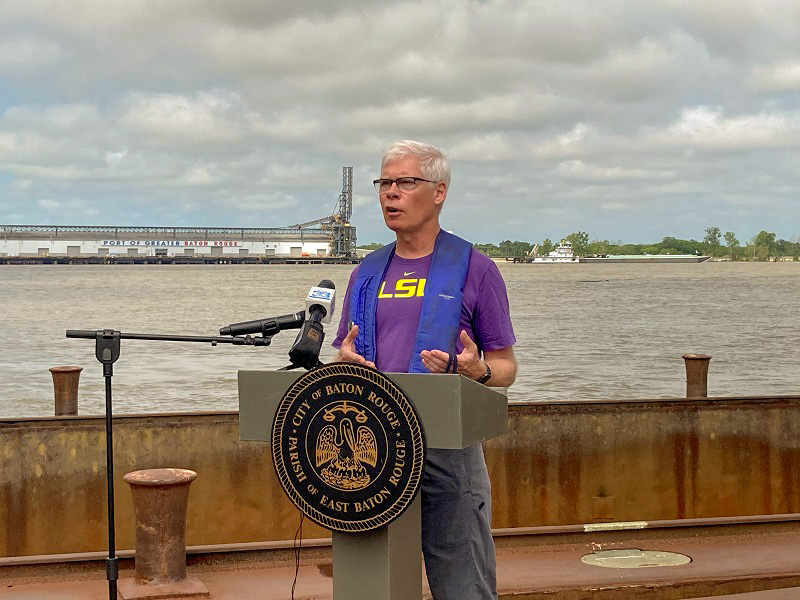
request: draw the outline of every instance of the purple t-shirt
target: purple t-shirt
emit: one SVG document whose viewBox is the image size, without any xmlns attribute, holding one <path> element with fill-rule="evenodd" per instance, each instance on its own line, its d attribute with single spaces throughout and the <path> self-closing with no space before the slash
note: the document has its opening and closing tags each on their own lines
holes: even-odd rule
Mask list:
<svg viewBox="0 0 800 600">
<path fill-rule="evenodd" d="M 387 372 L 407 372 L 416 338 L 426 281 L 432 255 L 416 259 L 406 259 L 395 255 L 381 284 L 377 306 L 376 331 L 377 343 L 375 364 L 379 370 Z M 513 346 L 516 341 L 510 318 L 506 287 L 498 268 L 490 259 L 473 248 L 465 283 L 459 331 L 465 330 L 482 351 L 495 350 Z M 358 273 L 358 266 L 351 275 L 342 307 L 342 314 L 336 338 L 332 345 L 338 349 L 347 334 L 350 291 Z M 464 347 L 457 339 L 455 352 L 460 353 Z"/>
</svg>

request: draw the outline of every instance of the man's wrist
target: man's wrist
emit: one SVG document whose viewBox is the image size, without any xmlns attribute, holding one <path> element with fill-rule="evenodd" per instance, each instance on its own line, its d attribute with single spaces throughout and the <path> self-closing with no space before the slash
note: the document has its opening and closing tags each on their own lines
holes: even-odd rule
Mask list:
<svg viewBox="0 0 800 600">
<path fill-rule="evenodd" d="M 471 379 L 479 382 L 482 378 L 486 377 L 487 373 L 491 376 L 491 371 L 489 365 L 483 360 L 479 360 L 474 369 L 471 373 Z"/>
<path fill-rule="evenodd" d="M 486 361 L 481 361 L 483 364 L 483 371 L 474 379 L 479 383 L 484 383 L 484 384 L 492 378 L 492 369 Z"/>
</svg>

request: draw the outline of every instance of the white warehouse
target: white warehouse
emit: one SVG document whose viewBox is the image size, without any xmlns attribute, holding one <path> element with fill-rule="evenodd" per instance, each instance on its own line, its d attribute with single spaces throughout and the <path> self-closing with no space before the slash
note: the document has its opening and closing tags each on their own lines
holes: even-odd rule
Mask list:
<svg viewBox="0 0 800 600">
<path fill-rule="evenodd" d="M 107 257 L 198 257 L 317 258 L 328 257 L 331 253 L 331 233 L 323 229 L 256 229 L 157 227 L 91 227 L 69 226 L 0 226 L 0 257 L 70 257 L 74 258 Z"/>
</svg>

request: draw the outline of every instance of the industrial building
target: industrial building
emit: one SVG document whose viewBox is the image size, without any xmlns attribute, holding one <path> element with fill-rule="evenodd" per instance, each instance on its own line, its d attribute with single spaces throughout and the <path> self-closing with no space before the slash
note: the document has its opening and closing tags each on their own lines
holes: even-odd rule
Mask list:
<svg viewBox="0 0 800 600">
<path fill-rule="evenodd" d="M 315 220 L 279 228 L 171 227 L 103 226 L 0 225 L 0 262 L 140 262 L 144 263 L 197 262 L 349 262 L 356 259 L 356 230 L 349 224 L 352 213 L 352 167 L 344 167 L 342 190 L 334 214 Z"/>
</svg>

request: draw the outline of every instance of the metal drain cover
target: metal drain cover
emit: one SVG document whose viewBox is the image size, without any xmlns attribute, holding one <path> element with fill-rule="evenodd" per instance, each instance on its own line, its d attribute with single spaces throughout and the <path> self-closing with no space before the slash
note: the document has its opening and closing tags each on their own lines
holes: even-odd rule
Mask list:
<svg viewBox="0 0 800 600">
<path fill-rule="evenodd" d="M 633 548 L 628 549 L 599 551 L 582 556 L 581 561 L 590 565 L 609 568 L 638 568 L 678 566 L 691 562 L 691 558 L 685 555 L 677 553 L 662 551 L 641 550 Z"/>
</svg>

